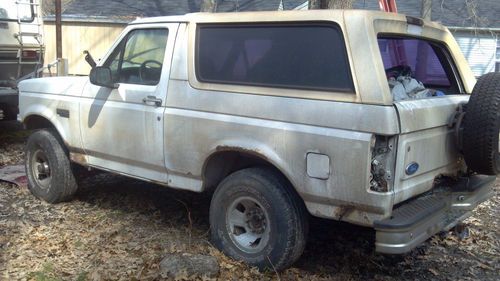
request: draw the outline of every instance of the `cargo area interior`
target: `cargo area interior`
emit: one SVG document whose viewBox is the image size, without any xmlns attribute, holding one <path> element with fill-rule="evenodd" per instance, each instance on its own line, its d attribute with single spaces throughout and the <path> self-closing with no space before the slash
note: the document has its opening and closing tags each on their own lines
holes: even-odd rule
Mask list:
<svg viewBox="0 0 500 281">
<path fill-rule="evenodd" d="M 378 38 L 378 44 L 380 51 L 392 97 L 394 101 L 418 99 L 460 94 L 459 78 L 455 76 L 456 71 L 450 56 L 445 47 L 431 41 L 411 37 L 379 35 Z"/>
</svg>

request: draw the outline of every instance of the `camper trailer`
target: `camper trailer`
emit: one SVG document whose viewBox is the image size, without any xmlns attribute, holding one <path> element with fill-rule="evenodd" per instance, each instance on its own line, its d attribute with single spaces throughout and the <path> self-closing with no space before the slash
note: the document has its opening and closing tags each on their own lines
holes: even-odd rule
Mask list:
<svg viewBox="0 0 500 281">
<path fill-rule="evenodd" d="M 39 76 L 39 73 L 43 64 L 44 45 L 43 44 L 43 25 L 40 0 L 0 0 L 0 120 L 15 120 L 18 112 L 18 94 L 17 85 L 22 80 Z"/>
</svg>

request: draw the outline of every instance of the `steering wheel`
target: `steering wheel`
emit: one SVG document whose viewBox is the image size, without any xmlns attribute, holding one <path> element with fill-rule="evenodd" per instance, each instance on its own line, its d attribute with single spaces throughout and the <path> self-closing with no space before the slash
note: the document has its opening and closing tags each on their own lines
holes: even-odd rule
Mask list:
<svg viewBox="0 0 500 281">
<path fill-rule="evenodd" d="M 147 78 L 147 70 L 149 70 L 153 68 L 156 68 L 161 69 L 163 64 L 155 60 L 146 60 L 140 65 L 139 72 L 139 76 L 140 80 L 144 82 L 146 80 L 143 78 Z M 157 65 L 158 67 L 151 66 L 147 66 L 150 64 L 153 65 Z"/>
</svg>

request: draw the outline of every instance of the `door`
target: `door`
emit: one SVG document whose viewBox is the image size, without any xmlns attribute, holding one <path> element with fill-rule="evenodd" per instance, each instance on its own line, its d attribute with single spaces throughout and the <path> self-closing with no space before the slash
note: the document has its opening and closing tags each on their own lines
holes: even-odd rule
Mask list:
<svg viewBox="0 0 500 281">
<path fill-rule="evenodd" d="M 81 132 L 84 149 L 90 165 L 114 171 L 136 177 L 161 182 L 167 182 L 167 172 L 164 164 L 163 133 L 163 116 L 169 76 L 171 59 L 176 31 L 178 24 L 163 24 L 159 26 L 142 26 L 129 27 L 101 65 L 111 68 L 113 82 L 117 83 L 118 89 L 113 89 L 94 85 L 88 82 L 84 88 L 80 111 Z"/>
<path fill-rule="evenodd" d="M 394 176 L 394 204 L 398 203 L 431 189 L 434 185 L 436 177 L 443 175 L 455 175 L 462 167 L 462 162 L 455 132 L 449 125 L 460 105 L 467 103 L 469 96 L 465 94 L 463 85 L 450 52 L 444 44 L 430 39 L 399 35 L 379 35 L 378 40 L 382 60 L 391 90 L 395 108 L 398 113 L 401 133 L 398 137 L 397 146 L 397 158 Z"/>
</svg>

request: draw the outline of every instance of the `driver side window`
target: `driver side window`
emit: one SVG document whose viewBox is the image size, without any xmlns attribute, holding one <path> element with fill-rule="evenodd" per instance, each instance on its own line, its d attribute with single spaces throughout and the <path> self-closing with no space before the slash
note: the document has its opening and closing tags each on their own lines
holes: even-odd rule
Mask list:
<svg viewBox="0 0 500 281">
<path fill-rule="evenodd" d="M 111 69 L 113 80 L 116 83 L 121 83 L 147 85 L 157 85 L 160 79 L 168 35 L 168 29 L 142 29 L 131 31 L 122 41 L 107 60 L 104 65 Z"/>
</svg>

